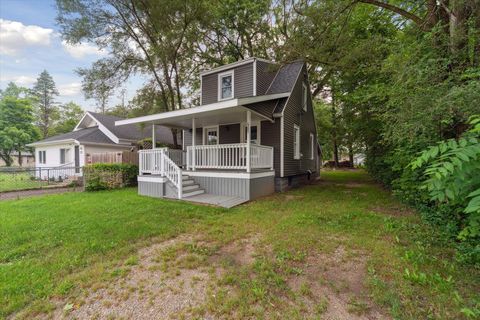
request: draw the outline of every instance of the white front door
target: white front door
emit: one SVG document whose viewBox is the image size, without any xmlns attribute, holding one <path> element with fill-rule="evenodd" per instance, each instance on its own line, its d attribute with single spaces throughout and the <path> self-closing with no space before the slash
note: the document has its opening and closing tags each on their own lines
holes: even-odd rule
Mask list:
<svg viewBox="0 0 480 320">
<path fill-rule="evenodd" d="M 203 144 L 206 145 L 218 145 L 219 143 L 219 128 L 218 126 L 215 126 L 211 127 L 205 127 L 204 129 L 203 140 Z"/>
</svg>

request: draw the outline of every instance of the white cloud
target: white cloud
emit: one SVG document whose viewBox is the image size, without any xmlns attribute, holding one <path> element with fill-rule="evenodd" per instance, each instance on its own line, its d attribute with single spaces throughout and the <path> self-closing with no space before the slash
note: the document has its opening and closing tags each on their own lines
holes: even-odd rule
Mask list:
<svg viewBox="0 0 480 320">
<path fill-rule="evenodd" d="M 21 86 L 25 86 L 27 87 L 35 83 L 36 82 L 36 78 L 31 76 L 2 76 L 0 79 L 1 82 L 14 82 L 16 85 Z"/>
<path fill-rule="evenodd" d="M 81 59 L 87 55 L 97 55 L 101 56 L 107 54 L 107 51 L 105 49 L 101 49 L 94 45 L 87 43 L 74 44 L 70 44 L 65 41 L 61 41 L 63 46 L 65 51 L 66 51 L 73 57 L 77 59 Z"/>
<path fill-rule="evenodd" d="M 11 55 L 16 55 L 25 48 L 31 46 L 49 46 L 51 41 L 51 37 L 53 33 L 53 29 L 44 28 L 34 25 L 25 25 L 20 22 L 0 19 L 0 54 Z"/>
<path fill-rule="evenodd" d="M 80 93 L 81 91 L 81 83 L 77 82 L 72 82 L 74 83 L 71 83 L 60 85 L 58 87 L 59 92 L 61 96 L 74 96 Z"/>
</svg>

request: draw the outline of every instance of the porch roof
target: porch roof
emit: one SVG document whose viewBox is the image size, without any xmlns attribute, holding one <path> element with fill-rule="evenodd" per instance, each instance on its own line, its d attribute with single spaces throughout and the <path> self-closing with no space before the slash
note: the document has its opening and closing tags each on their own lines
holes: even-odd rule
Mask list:
<svg viewBox="0 0 480 320">
<path fill-rule="evenodd" d="M 160 124 L 165 126 L 187 129 L 191 128 L 191 119 L 195 118 L 198 127 L 213 125 L 235 123 L 244 120 L 245 114 L 247 110 L 252 112 L 252 121 L 259 120 L 268 120 L 272 121 L 272 119 L 244 106 L 249 104 L 288 97 L 291 93 L 289 92 L 275 94 L 258 96 L 243 98 L 237 98 L 224 101 L 196 107 L 155 114 L 151 115 L 121 120 L 115 122 L 116 126 L 144 123 Z"/>
</svg>

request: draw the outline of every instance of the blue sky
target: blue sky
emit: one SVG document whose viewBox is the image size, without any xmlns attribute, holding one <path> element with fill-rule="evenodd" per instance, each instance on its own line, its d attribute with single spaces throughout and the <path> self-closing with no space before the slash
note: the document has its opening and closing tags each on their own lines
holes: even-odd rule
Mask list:
<svg viewBox="0 0 480 320">
<path fill-rule="evenodd" d="M 12 81 L 22 86 L 31 87 L 40 73 L 46 69 L 52 76 L 61 95 L 56 100 L 62 104 L 69 101 L 74 101 L 86 110 L 95 110 L 95 100 L 85 100 L 81 88 L 81 78 L 73 71 L 80 67 L 88 67 L 96 60 L 108 54 L 107 52 L 98 50 L 93 44 L 84 43 L 75 47 L 62 42 L 61 36 L 58 32 L 59 28 L 55 24 L 56 13 L 54 0 L 0 0 L 0 88 L 5 88 L 8 82 Z M 131 99 L 141 84 L 140 79 L 135 79 L 126 84 L 127 94 L 127 99 Z M 118 92 L 112 97 L 110 102 L 111 106 L 119 102 Z"/>
</svg>

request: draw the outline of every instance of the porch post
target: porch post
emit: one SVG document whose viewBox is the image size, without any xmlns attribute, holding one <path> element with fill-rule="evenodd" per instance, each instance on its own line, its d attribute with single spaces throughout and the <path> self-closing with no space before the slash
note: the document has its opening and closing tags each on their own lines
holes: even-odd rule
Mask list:
<svg viewBox="0 0 480 320">
<path fill-rule="evenodd" d="M 191 167 L 193 171 L 195 171 L 196 161 L 196 148 L 195 150 L 196 142 L 196 122 L 194 116 L 192 119 L 192 149 L 191 147 L 192 153 L 192 160 Z"/>
<path fill-rule="evenodd" d="M 251 150 L 251 111 L 248 110 L 247 113 L 247 134 L 246 141 L 247 139 L 246 156 L 246 171 L 249 173 L 251 170 L 250 166 Z"/>
<path fill-rule="evenodd" d="M 152 149 L 155 149 L 156 147 L 156 137 L 155 124 L 152 124 Z"/>
</svg>

